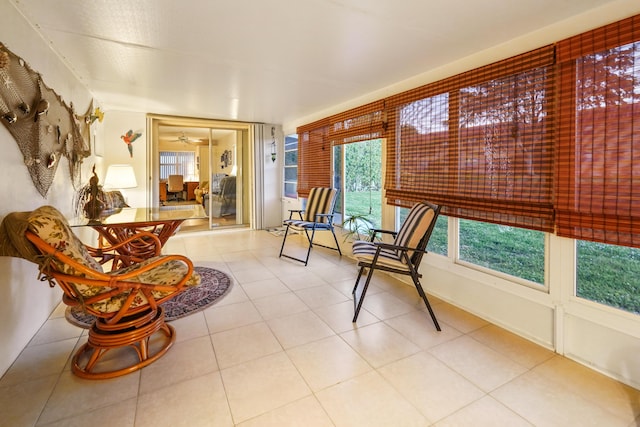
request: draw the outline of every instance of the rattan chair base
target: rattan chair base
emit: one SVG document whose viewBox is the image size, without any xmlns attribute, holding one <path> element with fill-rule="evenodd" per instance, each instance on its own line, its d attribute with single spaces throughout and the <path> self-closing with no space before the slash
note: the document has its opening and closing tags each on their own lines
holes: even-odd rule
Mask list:
<svg viewBox="0 0 640 427">
<path fill-rule="evenodd" d="M 72 371 L 76 376 L 87 379 L 107 379 L 125 375 L 140 369 L 154 362 L 165 354 L 175 341 L 176 337 L 174 328 L 165 323 L 164 310 L 160 307 L 156 310 L 152 310 L 123 319 L 115 324 L 108 324 L 103 320 L 98 318 L 89 331 L 88 342 L 79 348 L 74 355 L 72 361 Z M 109 351 L 124 348 L 128 348 L 135 353 L 137 361 L 124 367 L 120 366 L 115 369 L 107 369 L 99 363 L 102 361 L 104 366 L 115 361 L 104 361 L 103 358 Z M 154 341 L 153 352 L 149 347 L 149 339 L 157 333 L 163 335 L 161 344 Z"/>
</svg>

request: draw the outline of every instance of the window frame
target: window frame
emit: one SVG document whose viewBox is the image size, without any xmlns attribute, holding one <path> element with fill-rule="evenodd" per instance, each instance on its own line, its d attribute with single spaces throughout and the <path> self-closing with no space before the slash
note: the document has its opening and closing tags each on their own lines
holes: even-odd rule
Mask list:
<svg viewBox="0 0 640 427">
<path fill-rule="evenodd" d="M 546 293 L 550 293 L 550 263 L 549 251 L 550 243 L 550 233 L 544 232 L 537 230 L 530 230 L 543 233 L 543 271 L 543 283 L 539 283 L 495 269 L 464 260 L 460 258 L 460 218 L 452 218 L 454 221 L 454 230 L 455 236 L 453 258 L 453 262 L 458 265 L 503 279 L 532 289 Z M 492 225 L 499 225 L 480 221 L 474 221 L 477 222 Z M 451 221 L 448 226 L 451 227 Z"/>
<path fill-rule="evenodd" d="M 283 193 L 284 197 L 293 199 L 297 198 L 298 168 L 298 156 L 299 152 L 298 143 L 298 135 L 294 133 L 295 134 L 285 135 L 284 142 L 284 154 L 283 177 Z M 291 170 L 295 168 L 295 179 L 287 179 L 287 170 Z M 295 153 L 295 164 L 288 164 L 291 153 Z M 292 186 L 294 189 L 290 194 L 287 190 L 287 185 Z M 295 137 L 295 143 L 287 140 L 294 139 Z M 290 147 L 294 145 L 294 149 Z"/>
<path fill-rule="evenodd" d="M 384 209 L 384 199 L 382 195 L 384 186 L 384 160 L 385 142 L 383 138 L 375 138 L 368 140 L 358 140 L 342 144 L 332 144 L 332 177 L 333 187 L 339 189 L 339 194 L 335 209 L 334 224 L 344 227 L 344 222 L 350 218 L 344 213 L 347 206 L 346 199 L 346 192 L 344 189 L 346 182 L 347 156 L 346 147 L 353 144 L 370 143 L 375 140 L 379 140 L 380 148 L 380 175 L 381 181 L 380 218 L 380 224 L 374 224 L 374 228 L 382 228 Z M 340 156 L 340 160 L 339 164 L 335 161 L 336 157 L 336 150 L 339 150 Z M 340 179 L 337 179 L 336 174 L 339 168 Z"/>
</svg>

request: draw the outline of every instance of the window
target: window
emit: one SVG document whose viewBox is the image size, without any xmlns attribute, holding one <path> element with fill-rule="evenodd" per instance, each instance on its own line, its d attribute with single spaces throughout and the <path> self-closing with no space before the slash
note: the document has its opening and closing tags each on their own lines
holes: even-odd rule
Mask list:
<svg viewBox="0 0 640 427">
<path fill-rule="evenodd" d="M 183 181 L 199 181 L 199 178 L 196 167 L 196 157 L 195 152 L 178 152 L 160 151 L 160 180 L 164 180 L 168 179 L 169 175 L 183 175 Z"/>
<path fill-rule="evenodd" d="M 577 263 L 576 296 L 633 313 L 640 314 L 640 249 L 579 240 L 577 244 Z"/>
<path fill-rule="evenodd" d="M 640 216 L 640 160 L 638 147 L 640 140 L 640 15 L 571 38 L 558 43 L 558 50 L 561 124 L 558 141 L 557 196 L 557 215 L 558 235 L 576 239 L 576 296 L 640 315 L 640 228 L 638 224 Z"/>
<path fill-rule="evenodd" d="M 497 271 L 541 285 L 545 284 L 545 237 L 543 232 L 508 226 L 461 219 L 459 223 L 459 259 L 463 261 L 489 269 Z"/>
<path fill-rule="evenodd" d="M 285 136 L 284 147 L 285 152 L 284 173 L 284 197 L 297 198 L 298 155 L 298 138 L 297 134 L 293 134 Z"/>
<path fill-rule="evenodd" d="M 363 222 L 367 222 L 370 227 L 381 227 L 382 220 L 382 139 L 372 140 L 334 146 L 334 187 L 340 189 L 340 194 L 336 209 L 336 222 L 343 222 L 353 218 L 359 225 Z"/>
</svg>

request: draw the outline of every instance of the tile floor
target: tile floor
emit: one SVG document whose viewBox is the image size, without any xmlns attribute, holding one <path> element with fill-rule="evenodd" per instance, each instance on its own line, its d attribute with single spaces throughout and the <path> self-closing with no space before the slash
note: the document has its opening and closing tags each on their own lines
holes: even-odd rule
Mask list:
<svg viewBox="0 0 640 427">
<path fill-rule="evenodd" d="M 0 426 L 39 426 L 288 426 L 635 426 L 640 412 L 640 392 L 610 379 L 529 342 L 441 301 L 432 301 L 444 331 L 437 333 L 414 289 L 380 274 L 368 295 L 356 326 L 350 322 L 353 310 L 350 292 L 357 272 L 352 260 L 325 249 L 315 249 L 308 267 L 277 256 L 281 239 L 263 231 L 235 231 L 174 236 L 164 251 L 188 255 L 195 264 L 223 269 L 234 277 L 234 289 L 214 307 L 173 322 L 178 335 L 177 342 L 162 359 L 140 371 L 116 379 L 99 381 L 81 380 L 70 373 L 68 362 L 73 349 L 87 338 L 82 330 L 66 322 L 60 305 L 0 381 Z"/>
</svg>

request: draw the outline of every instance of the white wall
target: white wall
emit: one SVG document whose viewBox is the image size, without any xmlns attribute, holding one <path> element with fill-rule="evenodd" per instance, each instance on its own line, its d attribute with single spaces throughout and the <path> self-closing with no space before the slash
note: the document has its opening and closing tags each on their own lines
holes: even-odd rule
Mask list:
<svg viewBox="0 0 640 427">
<path fill-rule="evenodd" d="M 0 376 L 4 373 L 61 300 L 61 291 L 57 288 L 49 288 L 47 283 L 37 281 L 37 270 L 34 264 L 16 258 L 0 257 L 0 362 Z M 67 103 L 73 102 L 78 112 L 84 112 L 91 101 L 91 95 L 50 49 L 48 43 L 41 39 L 7 0 L 0 0 L 0 40 L 9 49 L 28 63 L 33 69 L 41 74 L 45 83 L 56 91 Z M 61 160 L 52 185 L 46 197 L 42 197 L 35 188 L 23 160 L 22 155 L 14 139 L 4 126 L 0 126 L 0 145 L 3 150 L 0 171 L 0 218 L 13 211 L 29 211 L 45 204 L 53 205 L 69 216 L 72 211 L 73 188 L 70 181 L 66 159 Z M 82 166 L 82 176 L 86 178 L 95 159 L 87 158 Z"/>
<path fill-rule="evenodd" d="M 105 174 L 108 166 L 112 164 L 129 164 L 134 167 L 138 188 L 122 190 L 130 207 L 147 207 L 147 191 L 149 184 L 149 174 L 147 170 L 147 145 L 146 114 L 138 112 L 118 111 L 106 110 L 103 125 L 104 156 L 102 160 Z M 129 129 L 143 134 L 132 143 L 133 147 L 133 157 L 131 157 L 126 145 L 121 138 Z M 100 182 L 104 182 L 104 173 L 100 176 Z"/>
</svg>

